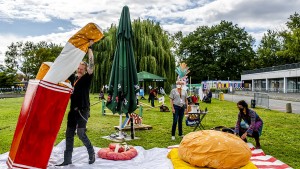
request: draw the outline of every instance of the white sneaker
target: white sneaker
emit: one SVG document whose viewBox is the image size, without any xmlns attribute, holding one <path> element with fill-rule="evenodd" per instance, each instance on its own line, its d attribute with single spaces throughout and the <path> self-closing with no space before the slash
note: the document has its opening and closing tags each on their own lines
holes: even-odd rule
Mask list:
<svg viewBox="0 0 300 169">
<path fill-rule="evenodd" d="M 175 140 L 175 136 L 172 136 L 171 139 L 174 140 Z"/>
<path fill-rule="evenodd" d="M 179 137 L 183 138 L 185 136 L 183 135 L 179 136 Z"/>
</svg>

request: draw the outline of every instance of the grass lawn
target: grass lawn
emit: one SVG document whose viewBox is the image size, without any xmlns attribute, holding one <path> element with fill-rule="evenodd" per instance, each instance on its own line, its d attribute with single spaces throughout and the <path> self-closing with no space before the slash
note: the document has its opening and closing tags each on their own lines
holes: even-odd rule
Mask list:
<svg viewBox="0 0 300 169">
<path fill-rule="evenodd" d="M 271 155 L 294 168 L 300 168 L 300 162 L 299 158 L 300 152 L 300 143 L 299 139 L 300 135 L 299 114 L 289 114 L 275 111 L 267 110 L 260 108 L 255 108 L 255 109 L 264 121 L 263 133 L 261 139 L 262 148 L 266 154 Z M 136 131 L 135 133 L 140 139 L 128 142 L 128 144 L 136 146 L 141 146 L 147 149 L 158 147 L 166 147 L 170 145 L 179 144 L 181 140 L 178 136 L 175 141 L 171 141 L 171 134 L 172 116 L 171 112 L 160 112 L 158 108 L 148 109 L 144 106 L 143 117 L 143 123 L 153 126 L 153 130 L 144 130 Z M 24 98 L 13 98 L 11 99 L 0 99 L 0 154 L 7 152 L 11 149 L 10 148 L 23 99 Z M 88 129 L 87 134 L 94 146 L 101 147 L 107 147 L 110 142 L 109 140 L 103 139 L 100 137 L 109 135 L 115 132 L 114 126 L 118 125 L 119 121 L 119 116 L 113 116 L 109 115 L 103 116 L 101 113 L 101 104 L 97 104 L 91 107 L 91 116 L 88 123 Z M 203 123 L 206 129 L 221 125 L 229 127 L 235 126 L 238 110 L 235 103 L 227 101 L 221 101 L 213 99 L 211 104 L 200 103 L 200 108 L 203 109 L 208 108 L 209 112 L 204 119 Z M 56 144 L 64 139 L 64 132 L 66 128 L 66 113 L 55 143 Z M 188 127 L 183 123 L 183 130 L 185 134 L 193 131 L 193 127 Z M 98 102 L 97 94 L 89 96 L 91 97 L 91 104 Z M 75 146 L 84 146 L 76 136 L 75 142 Z M 255 145 L 254 139 L 250 138 L 247 140 L 251 142 Z M 169 101 L 167 97 L 166 100 L 167 106 L 169 106 Z M 146 99 L 141 101 L 148 104 Z M 155 105 L 158 106 L 158 101 L 155 101 Z M 177 130 L 175 134 L 179 134 Z M 139 113 L 137 108 L 137 113 Z"/>
</svg>

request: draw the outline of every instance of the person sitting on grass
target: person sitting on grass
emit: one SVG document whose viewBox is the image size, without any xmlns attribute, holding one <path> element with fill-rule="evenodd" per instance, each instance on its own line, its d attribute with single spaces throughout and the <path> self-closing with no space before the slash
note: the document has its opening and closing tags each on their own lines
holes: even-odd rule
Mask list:
<svg viewBox="0 0 300 169">
<path fill-rule="evenodd" d="M 243 100 L 242 100 L 237 103 L 238 110 L 239 108 L 238 118 L 236 124 L 235 130 L 235 134 L 240 136 L 243 141 L 247 142 L 247 136 L 251 137 L 255 137 L 254 138 L 256 142 L 256 149 L 260 149 L 261 147 L 260 142 L 260 138 L 259 138 L 261 135 L 263 126 L 263 122 L 262 120 L 257 113 L 253 110 L 248 108 L 248 104 Z"/>
<path fill-rule="evenodd" d="M 206 103 L 211 103 L 212 93 L 208 88 L 207 93 L 204 97 L 202 101 Z"/>
</svg>

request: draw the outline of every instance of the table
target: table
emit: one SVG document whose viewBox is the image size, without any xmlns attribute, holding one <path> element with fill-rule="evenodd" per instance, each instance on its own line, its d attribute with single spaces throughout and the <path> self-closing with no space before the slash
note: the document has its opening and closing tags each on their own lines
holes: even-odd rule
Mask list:
<svg viewBox="0 0 300 169">
<path fill-rule="evenodd" d="M 197 128 L 205 130 L 203 129 L 205 129 L 202 123 L 202 122 L 204 118 L 208 112 L 209 111 L 202 111 L 198 112 L 188 112 L 189 117 L 190 116 L 194 116 L 195 118 L 195 122 L 196 124 L 193 131 L 196 131 L 197 129 Z"/>
</svg>

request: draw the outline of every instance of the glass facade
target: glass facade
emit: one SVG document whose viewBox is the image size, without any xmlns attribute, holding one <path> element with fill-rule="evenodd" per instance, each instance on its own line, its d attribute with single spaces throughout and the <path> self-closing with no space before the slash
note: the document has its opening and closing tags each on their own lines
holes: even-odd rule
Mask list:
<svg viewBox="0 0 300 169">
<path fill-rule="evenodd" d="M 297 90 L 299 94 L 300 92 L 300 77 L 298 77 L 297 80 Z"/>
<path fill-rule="evenodd" d="M 300 77 L 290 77 L 292 78 L 287 78 L 287 93 L 299 93 L 300 91 Z"/>
<path fill-rule="evenodd" d="M 265 80 L 257 79 L 259 80 L 254 80 L 254 91 L 266 91 L 266 81 Z"/>
<path fill-rule="evenodd" d="M 283 93 L 284 91 L 284 78 L 278 78 L 274 79 L 268 79 L 268 90 L 266 90 L 266 80 L 264 79 L 260 79 L 254 80 L 254 91 L 261 92 L 274 92 Z M 287 78 L 286 92 L 289 93 L 300 93 L 300 77 L 291 77 Z M 251 83 L 246 86 L 244 86 L 245 88 L 251 86 Z"/>
<path fill-rule="evenodd" d="M 242 81 L 244 82 L 244 86 L 242 86 L 246 89 L 251 89 L 251 90 L 260 92 L 261 91 L 265 92 L 292 93 L 300 93 L 300 78 L 299 74 L 300 70 L 300 62 L 296 63 L 276 66 L 268 67 L 260 69 L 251 70 L 243 71 L 242 76 Z M 246 86 L 246 82 L 250 83 L 249 85 L 247 84 Z M 263 79 L 258 79 L 260 78 L 265 78 Z M 253 86 L 253 88 L 250 87 Z"/>
<path fill-rule="evenodd" d="M 269 84 L 268 87 L 268 91 L 271 92 L 279 92 L 277 93 L 285 91 L 284 90 L 284 79 L 282 78 L 278 78 L 276 79 L 269 79 L 268 84 Z"/>
</svg>

